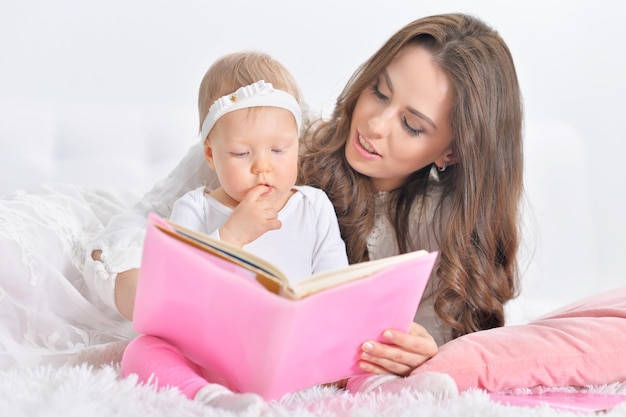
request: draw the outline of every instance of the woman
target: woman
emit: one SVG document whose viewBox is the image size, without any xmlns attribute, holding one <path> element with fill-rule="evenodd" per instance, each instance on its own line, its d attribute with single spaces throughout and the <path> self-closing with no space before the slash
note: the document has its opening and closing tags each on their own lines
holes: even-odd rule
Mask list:
<svg viewBox="0 0 626 417">
<path fill-rule="evenodd" d="M 519 201 L 522 193 L 522 104 L 514 64 L 507 46 L 497 33 L 478 20 L 465 15 L 444 15 L 425 18 L 410 23 L 391 37 L 353 76 L 338 99 L 332 118 L 313 127 L 306 139 L 307 151 L 302 159 L 303 182 L 324 189 L 335 205 L 351 262 L 373 259 L 418 249 L 440 250 L 440 262 L 414 321 L 425 327 L 439 345 L 463 334 L 504 325 L 503 305 L 517 294 L 518 288 L 517 262 Z M 424 328 L 415 326 L 416 339 L 394 334 L 397 347 L 371 343 L 363 368 L 369 372 L 407 374 L 432 354 Z M 400 357 L 398 363 L 389 358 Z"/>
</svg>

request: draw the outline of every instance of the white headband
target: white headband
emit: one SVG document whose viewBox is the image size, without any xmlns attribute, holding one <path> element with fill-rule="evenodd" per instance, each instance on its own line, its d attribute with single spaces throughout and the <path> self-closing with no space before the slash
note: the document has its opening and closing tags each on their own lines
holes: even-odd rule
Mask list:
<svg viewBox="0 0 626 417">
<path fill-rule="evenodd" d="M 201 140 L 204 141 L 216 122 L 224 115 L 233 111 L 245 108 L 265 106 L 282 108 L 291 112 L 296 120 L 298 131 L 300 131 L 301 121 L 301 109 L 296 99 L 290 94 L 281 90 L 274 89 L 271 83 L 261 80 L 257 82 L 240 88 L 235 92 L 224 96 L 216 100 L 211 106 L 201 128 Z"/>
</svg>

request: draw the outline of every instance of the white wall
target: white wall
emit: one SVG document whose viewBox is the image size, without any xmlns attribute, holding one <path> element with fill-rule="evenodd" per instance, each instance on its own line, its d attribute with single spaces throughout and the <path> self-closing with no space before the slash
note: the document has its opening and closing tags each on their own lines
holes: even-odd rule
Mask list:
<svg viewBox="0 0 626 417">
<path fill-rule="evenodd" d="M 6 157 L 19 151 L 41 152 L 36 137 L 45 133 L 51 116 L 41 109 L 57 108 L 74 109 L 76 126 L 87 122 L 93 109 L 117 108 L 111 118 L 127 117 L 127 127 L 146 106 L 156 113 L 150 120 L 176 118 L 180 121 L 168 134 L 181 136 L 180 149 L 159 149 L 162 154 L 179 158 L 193 139 L 196 127 L 196 97 L 198 83 L 212 60 L 225 53 L 242 49 L 259 49 L 274 55 L 292 70 L 313 110 L 328 112 L 336 95 L 352 71 L 393 32 L 412 19 L 434 13 L 460 11 L 476 14 L 497 28 L 512 49 L 525 100 L 527 124 L 527 192 L 532 214 L 527 216 L 524 258 L 526 296 L 545 297 L 548 303 L 566 301 L 625 283 L 626 226 L 622 216 L 626 203 L 623 191 L 626 174 L 620 164 L 626 148 L 626 129 L 621 125 L 625 115 L 626 33 L 622 20 L 626 7 L 616 0 L 530 0 L 513 2 L 490 0 L 459 1 L 448 0 L 416 1 L 404 0 L 300 1 L 114 0 L 101 1 L 57 0 L 0 0 L 0 103 L 28 109 L 19 121 L 8 112 L 0 116 L 0 132 L 19 132 L 20 143 L 0 137 L 2 188 L 0 194 L 47 179 L 81 182 L 86 172 L 70 165 L 62 175 L 50 179 L 36 158 L 26 165 Z M 125 164 L 121 148 L 108 149 L 101 136 L 93 135 L 75 143 Z M 101 129 L 115 135 L 115 121 Z M 153 174 L 167 173 L 169 160 Z M 153 179 L 143 178 L 142 187 Z M 53 150 L 62 153 L 73 149 Z"/>
</svg>

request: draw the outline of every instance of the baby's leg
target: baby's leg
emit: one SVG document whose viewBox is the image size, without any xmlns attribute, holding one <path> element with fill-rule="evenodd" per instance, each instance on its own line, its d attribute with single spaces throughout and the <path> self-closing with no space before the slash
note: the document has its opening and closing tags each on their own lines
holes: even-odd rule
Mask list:
<svg viewBox="0 0 626 417">
<path fill-rule="evenodd" d="M 188 398 L 200 401 L 210 406 L 233 411 L 246 411 L 250 409 L 263 410 L 268 406 L 260 396 L 250 393 L 237 394 L 222 385 L 210 383 L 202 376 L 202 368 L 184 356 L 176 347 L 157 337 L 146 335 L 142 335 L 133 340 L 125 350 L 122 361 L 122 375 L 127 376 L 133 374 L 138 375 L 139 381 L 146 383 L 154 383 L 158 388 L 176 387 Z"/>
<path fill-rule="evenodd" d="M 122 373 L 124 377 L 136 373 L 140 382 L 147 383 L 151 382 L 160 388 L 176 387 L 188 398 L 193 399 L 198 391 L 209 383 L 202 376 L 199 366 L 184 356 L 177 348 L 160 338 L 143 334 L 130 342 L 124 353 L 122 361 Z"/>
</svg>

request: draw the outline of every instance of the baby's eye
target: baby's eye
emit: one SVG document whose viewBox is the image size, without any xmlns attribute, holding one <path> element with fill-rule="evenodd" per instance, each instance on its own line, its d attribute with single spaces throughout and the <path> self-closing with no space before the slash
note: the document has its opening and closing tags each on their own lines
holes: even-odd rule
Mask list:
<svg viewBox="0 0 626 417">
<path fill-rule="evenodd" d="M 284 150 L 283 148 L 276 148 L 272 149 L 272 152 L 276 154 L 281 154 L 285 151 Z"/>
<path fill-rule="evenodd" d="M 244 157 L 248 155 L 248 152 L 231 152 L 231 155 L 235 157 L 240 158 Z"/>
</svg>

